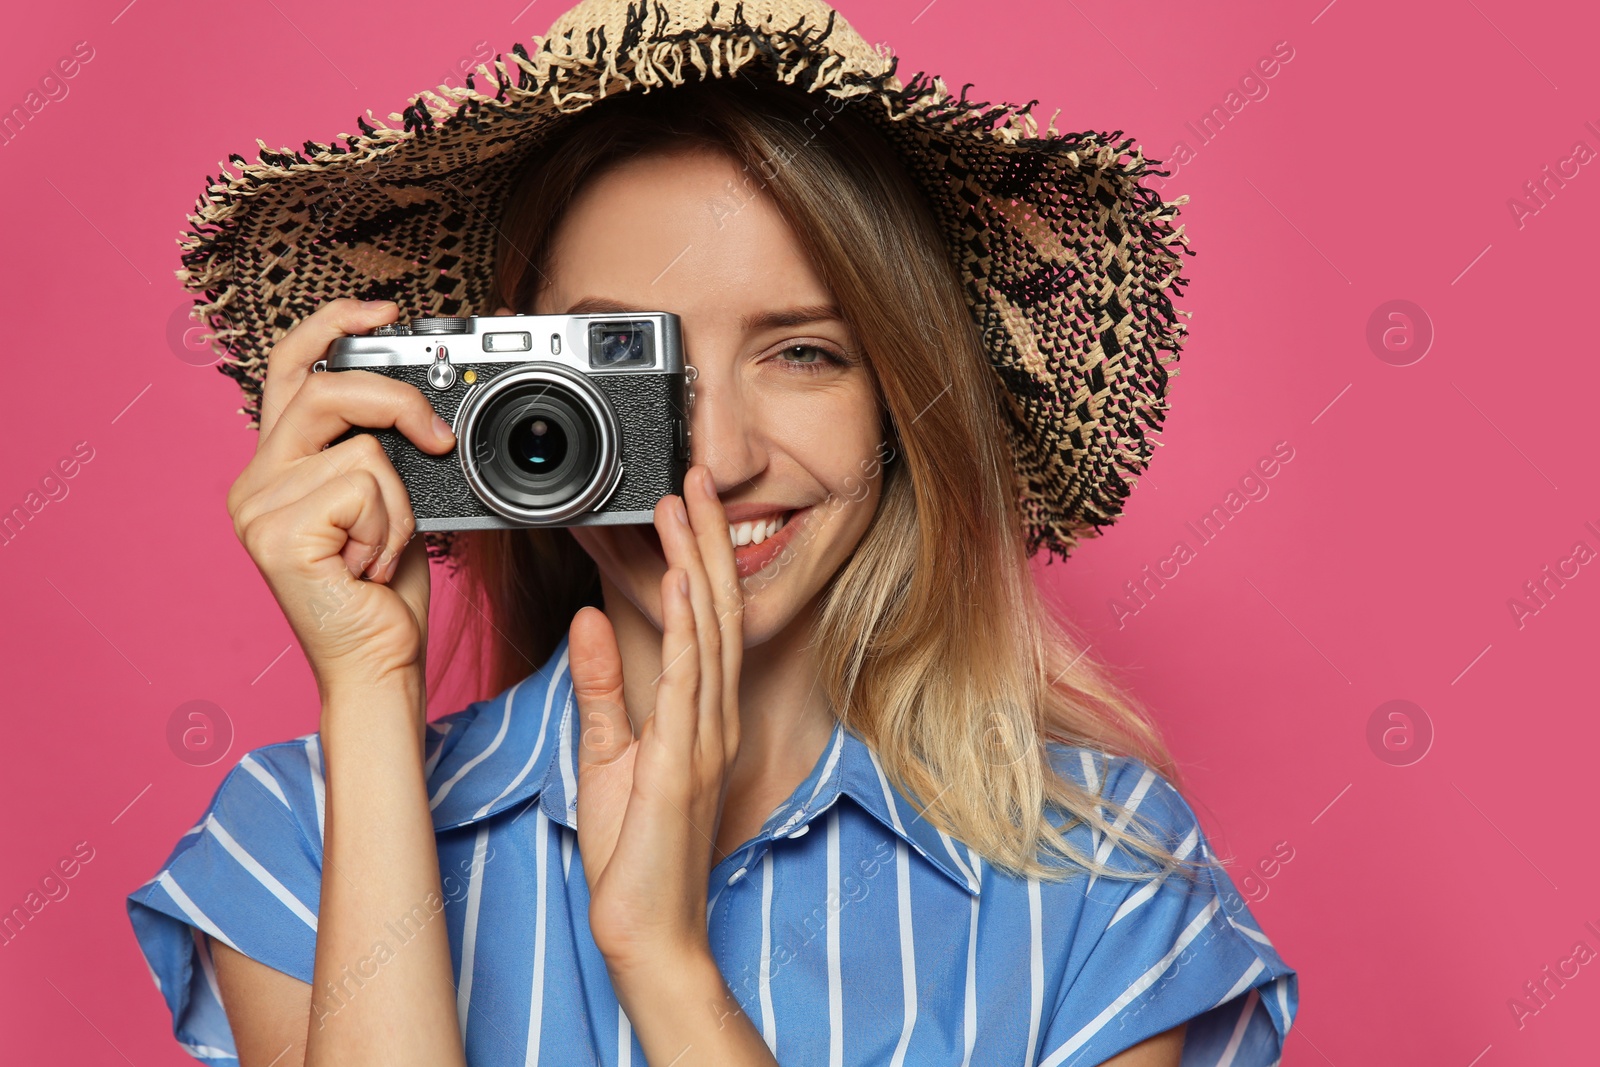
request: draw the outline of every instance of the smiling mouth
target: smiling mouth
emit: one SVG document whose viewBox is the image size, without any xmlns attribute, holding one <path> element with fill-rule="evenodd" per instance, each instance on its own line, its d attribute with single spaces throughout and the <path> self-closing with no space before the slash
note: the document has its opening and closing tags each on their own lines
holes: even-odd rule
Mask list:
<svg viewBox="0 0 1600 1067">
<path fill-rule="evenodd" d="M 769 519 L 729 525 L 729 537 L 739 578 L 746 578 L 764 569 L 783 552 L 803 523 L 812 508 L 806 507 L 781 513 Z M 667 563 L 658 532 L 652 522 L 636 527 L 644 540 L 663 563 Z M 746 538 L 746 544 L 737 544 L 739 536 Z M 758 543 L 754 538 L 759 533 L 763 539 Z"/>
<path fill-rule="evenodd" d="M 789 517 L 795 512 L 778 512 L 778 514 L 767 515 L 740 523 L 728 523 L 728 540 L 733 541 L 734 553 L 748 544 L 760 544 L 770 537 L 776 536 L 780 530 L 789 524 Z"/>
</svg>

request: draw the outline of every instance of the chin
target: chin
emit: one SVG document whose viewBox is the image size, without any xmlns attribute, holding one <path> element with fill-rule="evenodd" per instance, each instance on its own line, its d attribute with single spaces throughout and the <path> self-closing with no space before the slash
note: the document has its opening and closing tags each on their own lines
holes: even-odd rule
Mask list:
<svg viewBox="0 0 1600 1067">
<path fill-rule="evenodd" d="M 747 648 L 764 644 L 783 634 L 795 621 L 803 605 L 786 579 L 781 576 L 754 593 L 746 593 L 743 626 L 744 643 Z"/>
</svg>

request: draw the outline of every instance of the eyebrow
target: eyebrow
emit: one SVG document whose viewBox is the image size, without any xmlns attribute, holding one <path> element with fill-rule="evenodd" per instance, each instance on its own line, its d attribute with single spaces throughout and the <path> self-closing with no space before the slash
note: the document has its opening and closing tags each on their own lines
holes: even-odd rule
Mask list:
<svg viewBox="0 0 1600 1067">
<path fill-rule="evenodd" d="M 799 306 L 742 316 L 741 323 L 746 332 L 803 325 L 814 322 L 831 320 L 844 321 L 839 309 L 833 304 Z M 570 315 L 585 314 L 642 313 L 661 309 L 636 307 L 603 297 L 584 297 L 564 312 Z"/>
</svg>

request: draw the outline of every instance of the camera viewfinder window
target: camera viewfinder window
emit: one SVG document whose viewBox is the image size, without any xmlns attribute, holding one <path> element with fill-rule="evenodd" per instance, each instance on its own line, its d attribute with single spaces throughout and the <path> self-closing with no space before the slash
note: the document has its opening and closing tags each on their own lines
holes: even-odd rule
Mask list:
<svg viewBox="0 0 1600 1067">
<path fill-rule="evenodd" d="M 655 365 L 654 352 L 654 323 L 648 319 L 631 321 L 594 323 L 590 324 L 590 367 L 598 369 L 613 369 L 651 367 Z"/>
</svg>

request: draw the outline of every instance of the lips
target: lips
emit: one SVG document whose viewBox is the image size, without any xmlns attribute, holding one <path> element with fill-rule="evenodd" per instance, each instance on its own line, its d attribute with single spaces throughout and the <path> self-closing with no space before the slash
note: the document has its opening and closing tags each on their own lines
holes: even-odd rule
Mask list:
<svg viewBox="0 0 1600 1067">
<path fill-rule="evenodd" d="M 791 542 L 810 514 L 811 506 L 787 512 L 785 522 L 776 532 L 759 544 L 752 543 L 734 548 L 734 560 L 739 578 L 744 579 L 760 572 L 778 558 Z M 636 526 L 640 535 L 664 565 L 668 563 L 658 533 L 653 523 Z"/>
<path fill-rule="evenodd" d="M 789 512 L 782 527 L 760 544 L 753 543 L 735 548 L 734 555 L 736 568 L 741 579 L 747 578 L 762 571 L 778 558 L 793 540 L 808 518 L 811 510 L 810 506 Z"/>
</svg>

